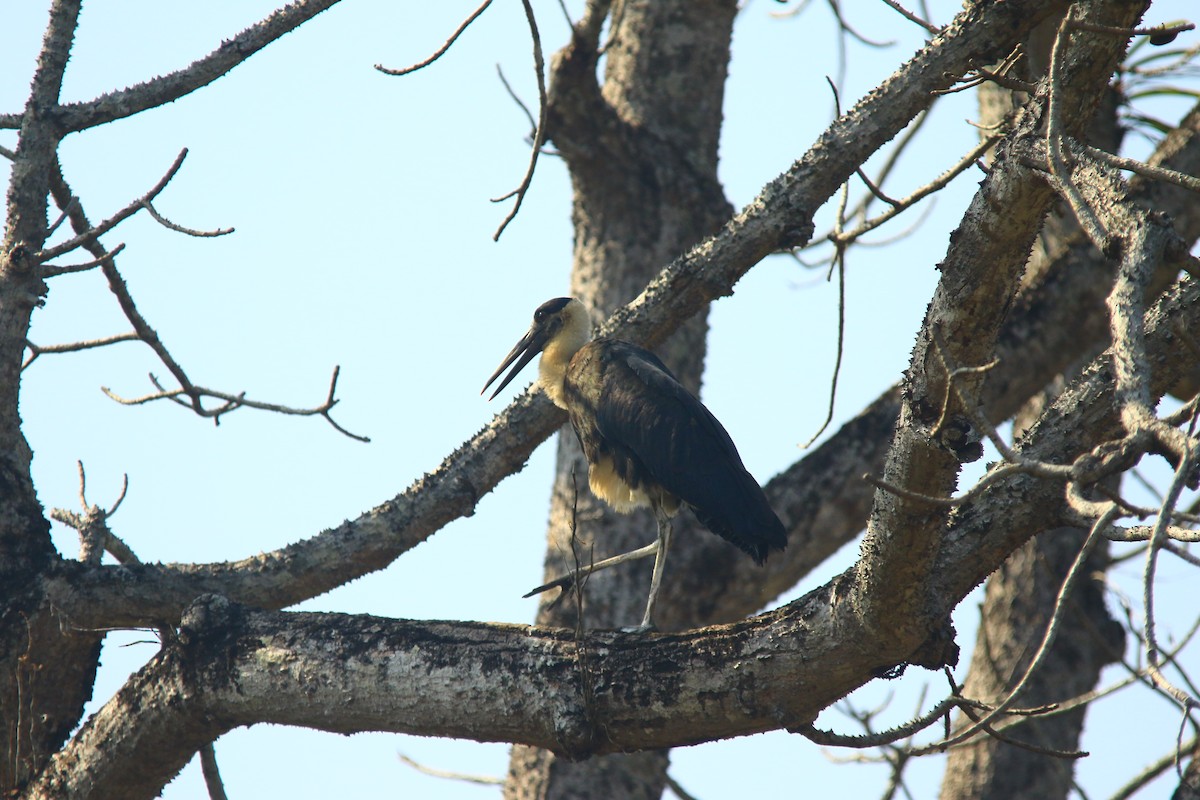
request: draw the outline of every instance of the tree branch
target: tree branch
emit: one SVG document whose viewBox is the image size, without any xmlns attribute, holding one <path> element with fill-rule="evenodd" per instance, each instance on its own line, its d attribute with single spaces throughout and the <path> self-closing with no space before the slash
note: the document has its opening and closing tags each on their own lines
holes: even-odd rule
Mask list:
<svg viewBox="0 0 1200 800">
<path fill-rule="evenodd" d="M 339 0 L 296 0 L 224 42 L 214 51 L 185 68 L 121 90 L 111 92 L 87 102 L 68 104 L 59 108 L 57 116 L 64 132 L 75 132 L 125 118 L 174 101 L 217 80 L 257 52 L 335 4 Z"/>
</svg>

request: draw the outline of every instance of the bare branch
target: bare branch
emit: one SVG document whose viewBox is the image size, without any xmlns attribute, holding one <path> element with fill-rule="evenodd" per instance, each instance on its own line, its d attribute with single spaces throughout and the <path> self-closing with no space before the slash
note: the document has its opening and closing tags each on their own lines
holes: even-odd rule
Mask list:
<svg viewBox="0 0 1200 800">
<path fill-rule="evenodd" d="M 1155 166 L 1138 160 L 1118 156 L 1103 150 L 1089 146 L 1085 146 L 1085 150 L 1091 155 L 1117 168 L 1134 172 L 1148 178 L 1166 181 L 1180 186 L 1194 192 L 1200 192 L 1200 179 L 1177 171 Z"/>
<path fill-rule="evenodd" d="M 1194 30 L 1196 26 L 1192 23 L 1179 23 L 1171 25 L 1162 25 L 1149 28 L 1128 28 L 1116 26 L 1107 26 L 1079 20 L 1072 22 L 1072 27 L 1079 30 L 1109 34 L 1125 38 L 1134 36 L 1167 37 L 1163 43 L 1173 40 L 1178 33 Z"/>
<path fill-rule="evenodd" d="M 102 235 L 141 209 L 146 207 L 154 197 L 161 193 L 180 168 L 188 152 L 185 147 L 178 155 L 164 176 L 145 194 L 99 224 L 56 246 L 44 250 L 34 255 L 38 261 L 44 262 L 96 241 Z"/>
<path fill-rule="evenodd" d="M 961 158 L 959 162 L 944 172 L 934 180 L 919 188 L 904 198 L 894 202 L 892 206 L 881 214 L 866 221 L 852 230 L 844 233 L 830 234 L 830 239 L 846 243 L 852 242 L 883 224 L 928 196 L 944 188 L 955 178 L 971 167 L 976 161 L 1003 137 L 999 134 L 994 134 L 985 138 Z"/>
<path fill-rule="evenodd" d="M 89 261 L 73 265 L 56 265 L 46 264 L 41 267 L 41 276 L 46 279 L 61 275 L 75 273 L 92 269 L 111 259 L 124 250 L 126 245 L 122 243 L 114 248 Z"/>
<path fill-rule="evenodd" d="M 923 28 L 932 35 L 938 35 L 942 29 L 919 17 L 905 8 L 894 0 L 883 0 L 884 3 L 899 13 L 907 19 Z"/>
<path fill-rule="evenodd" d="M 544 71 L 544 61 L 539 34 L 533 10 L 529 0 L 522 0 L 532 38 L 535 70 L 539 97 L 539 116 L 537 126 L 534 133 L 529 164 L 521 183 L 516 190 L 498 198 L 494 198 L 492 202 L 500 202 L 511 197 L 516 197 L 513 207 L 493 235 L 493 240 L 497 241 L 507 226 L 518 213 L 525 195 L 532 181 L 538 158 L 545 139 L 548 105 Z"/>
<path fill-rule="evenodd" d="M 366 443 L 370 442 L 369 437 L 355 434 L 345 429 L 333 419 L 330 412 L 339 401 L 335 396 L 337 382 L 340 372 L 340 366 L 335 366 L 326 400 L 321 405 L 310 408 L 300 408 L 274 403 L 252 400 L 243 392 L 236 395 L 188 383 L 186 387 L 175 389 L 165 389 L 154 374 L 148 376 L 158 391 L 131 398 L 127 398 L 116 393 L 107 387 L 100 387 L 106 396 L 123 405 L 141 405 L 159 400 L 171 400 L 190 409 L 200 416 L 214 419 L 219 424 L 221 416 L 243 407 L 296 416 L 321 416 L 334 428 L 347 437 Z M 202 401 L 207 398 L 223 402 L 216 408 L 205 408 Z M 192 402 L 183 401 L 182 397 L 188 397 Z"/>
<path fill-rule="evenodd" d="M 819 729 L 811 724 L 795 728 L 788 728 L 789 732 L 799 734 L 819 745 L 858 748 L 869 748 L 891 743 L 907 738 L 931 725 L 948 714 L 950 710 L 975 702 L 958 696 L 952 696 L 943 700 L 927 713 L 910 721 L 881 732 L 870 735 L 850 735 Z"/>
<path fill-rule="evenodd" d="M 1107 255 L 1111 255 L 1113 246 L 1108 233 L 1081 195 L 1069 176 L 1069 171 L 1062 154 L 1063 139 L 1060 95 L 1064 90 L 1061 69 L 1075 14 L 1075 6 L 1072 6 L 1061 22 L 1052 48 L 1049 72 L 1049 95 L 1046 131 L 1046 164 L 1052 177 L 1055 188 L 1068 202 L 1080 225 L 1100 250 Z"/>
<path fill-rule="evenodd" d="M 337 3 L 339 0 L 295 0 L 288 5 L 273 12 L 264 19 L 225 41 L 211 53 L 182 69 L 127 88 L 105 94 L 91 101 L 63 105 L 57 115 L 65 132 L 73 132 L 132 116 L 148 109 L 167 104 L 215 81 L 265 47 Z"/>
<path fill-rule="evenodd" d="M 1142 771 L 1123 786 L 1108 799 L 1111 800 L 1127 800 L 1135 795 L 1148 784 L 1172 767 L 1178 764 L 1178 747 L 1156 761 L 1146 766 Z M 1194 738 L 1184 746 L 1183 750 L 1195 750 L 1200 744 L 1200 739 Z"/>
<path fill-rule="evenodd" d="M 22 370 L 27 369 L 41 354 L 56 354 L 79 351 L 96 348 L 127 341 L 138 341 L 139 337 L 136 333 L 130 332 L 97 339 L 47 346 L 39 346 L 30 341 L 26 340 L 26 347 L 31 354 L 22 366 Z"/>
<path fill-rule="evenodd" d="M 380 64 L 375 64 L 375 69 L 387 75 L 398 76 L 409 74 L 431 64 L 445 54 L 461 35 L 491 4 L 493 0 L 485 0 L 454 32 L 444 44 L 428 58 L 408 67 L 400 69 L 393 69 L 385 67 Z"/>
<path fill-rule="evenodd" d="M 415 760 L 402 753 L 397 752 L 397 757 L 402 763 L 423 774 L 433 777 L 442 778 L 455 781 L 483 785 L 500 785 L 504 784 L 504 778 L 482 775 L 478 775 L 430 767 Z"/>
<path fill-rule="evenodd" d="M 1179 464 L 1171 485 L 1162 503 L 1158 518 L 1152 530 L 1147 551 L 1143 580 L 1144 634 L 1149 675 L 1158 687 L 1172 696 L 1183 708 L 1185 716 L 1199 704 L 1195 698 L 1172 684 L 1162 672 L 1156 630 L 1154 610 L 1154 582 L 1158 551 L 1164 545 L 1165 530 L 1185 484 L 1193 479 L 1192 470 L 1195 459 L 1195 448 L 1188 448 Z"/>
<path fill-rule="evenodd" d="M 104 387 L 100 388 L 112 398 L 126 404 L 138 404 L 157 399 L 169 399 L 192 410 L 199 415 L 219 421 L 220 416 L 243 405 L 286 414 L 305 416 L 320 415 L 341 434 L 367 443 L 368 438 L 349 432 L 333 419 L 330 412 L 336 403 L 335 393 L 339 369 L 335 367 L 326 401 L 316 408 L 304 409 L 246 400 L 244 395 L 232 395 L 195 386 L 181 366 L 173 358 L 154 330 L 140 312 L 111 255 L 107 257 L 97 239 L 100 226 L 91 226 L 79 203 L 61 173 L 61 168 L 56 161 L 50 187 L 56 201 L 69 212 L 73 228 L 82 232 L 76 237 L 84 247 L 98 256 L 99 265 L 122 310 L 134 328 L 133 333 L 91 342 L 58 346 L 58 351 L 65 352 L 135 339 L 143 341 L 151 348 L 180 384 L 181 390 L 167 390 L 151 375 L 158 392 L 129 402 Z M 187 151 L 183 150 L 170 171 L 158 185 L 136 203 L 145 207 L 176 171 Z M 224 404 L 214 409 L 205 408 L 204 398 L 220 399 Z M 27 367 L 39 353 L 37 346 L 27 343 L 33 354 L 26 362 Z M 53 351 L 42 347 L 39 352 Z"/>
<path fill-rule="evenodd" d="M 205 238 L 218 237 L 232 233 L 236 229 L 232 227 L 216 229 L 209 231 L 195 229 L 183 226 L 173 222 L 159 213 L 150 202 L 146 201 L 143 206 L 153 219 L 170 230 L 195 237 Z"/>
<path fill-rule="evenodd" d="M 1117 526 L 1113 526 L 1105 530 L 1103 535 L 1111 541 L 1128 542 L 1149 541 L 1154 534 L 1155 526 L 1143 525 L 1124 528 Z M 1200 531 L 1171 525 L 1167 525 L 1162 528 L 1162 537 L 1189 543 L 1200 542 Z M 1165 542 L 1160 543 L 1165 546 Z"/>
<path fill-rule="evenodd" d="M 1066 599 L 1072 592 L 1090 552 L 1100 540 L 1100 532 L 1106 528 L 1118 514 L 1116 505 L 1110 505 L 1108 511 L 1096 521 L 1063 581 L 1055 602 L 1054 610 L 1040 644 L 1024 673 L 1002 701 L 977 720 L 939 742 L 916 751 L 920 753 L 940 751 L 945 748 L 965 741 L 979 732 L 989 723 L 1013 704 L 1033 673 L 1037 670 L 1054 640 L 1066 609 Z"/>
<path fill-rule="evenodd" d="M 81 514 L 56 507 L 50 511 L 50 517 L 76 530 L 79 534 L 81 545 L 79 560 L 88 564 L 99 564 L 103 553 L 108 550 L 121 564 L 136 564 L 140 562 L 126 544 L 111 532 L 107 522 L 118 510 L 126 495 L 128 488 L 128 474 L 124 475 L 121 492 L 111 507 L 106 510 L 96 505 L 88 503 L 86 495 L 86 474 L 82 461 L 77 461 L 79 480 L 78 498 L 81 506 Z"/>
<path fill-rule="evenodd" d="M 956 93 L 975 88 L 987 82 L 992 82 L 1016 92 L 1032 94 L 1036 87 L 1032 84 L 1011 77 L 1007 75 L 1023 56 L 1023 47 L 1018 43 L 993 70 L 973 64 L 968 72 L 963 75 L 961 81 L 944 89 L 937 90 L 934 94 L 945 95 Z"/>
</svg>

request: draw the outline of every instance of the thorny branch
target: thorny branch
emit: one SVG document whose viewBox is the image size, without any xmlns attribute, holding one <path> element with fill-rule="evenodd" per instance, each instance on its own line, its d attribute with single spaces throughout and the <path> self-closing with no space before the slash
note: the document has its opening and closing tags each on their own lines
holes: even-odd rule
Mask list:
<svg viewBox="0 0 1200 800">
<path fill-rule="evenodd" d="M 163 106 L 215 81 L 273 42 L 337 3 L 339 0 L 296 0 L 223 42 L 215 50 L 184 68 L 123 89 L 107 93 L 93 100 L 56 106 L 53 111 L 64 133 L 75 132 L 132 116 L 152 108 Z M 24 114 L 0 114 L 0 129 L 21 127 Z M 56 91 L 44 99 L 58 101 Z"/>
</svg>

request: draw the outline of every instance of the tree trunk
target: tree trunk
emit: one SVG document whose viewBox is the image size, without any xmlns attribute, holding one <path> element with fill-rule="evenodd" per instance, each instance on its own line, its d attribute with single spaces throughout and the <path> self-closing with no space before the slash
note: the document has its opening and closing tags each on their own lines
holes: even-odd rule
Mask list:
<svg viewBox="0 0 1200 800">
<path fill-rule="evenodd" d="M 641 0 L 622 3 L 607 50 L 603 86 L 596 84 L 596 42 L 579 33 L 554 62 L 548 132 L 570 168 L 574 191 L 575 251 L 570 289 L 600 320 L 635 297 L 664 264 L 714 232 L 733 213 L 717 180 L 717 155 L 732 24 L 737 4 L 731 0 Z M 587 466 L 574 433 L 565 426 L 559 437 L 557 471 L 549 520 L 546 576 L 559 577 L 574 566 L 634 549 L 652 540 L 657 526 L 647 510 L 621 516 L 593 497 L 587 485 Z M 666 751 L 607 756 L 576 764 L 546 751 L 515 746 L 505 793 L 507 798 L 592 797 L 657 798 L 663 791 L 668 761 Z M 635 625 L 641 618 L 650 582 L 650 558 L 590 576 L 583 593 L 582 611 L 572 595 L 550 608 L 548 595 L 539 612 L 537 623 L 570 627 L 607 628 Z M 687 388 L 698 392 L 705 351 L 706 319 L 702 314 L 685 323 L 659 350 L 659 354 Z M 684 602 L 671 588 L 671 563 L 669 558 L 660 606 Z M 675 537 L 671 551 L 690 550 L 696 538 Z"/>
</svg>

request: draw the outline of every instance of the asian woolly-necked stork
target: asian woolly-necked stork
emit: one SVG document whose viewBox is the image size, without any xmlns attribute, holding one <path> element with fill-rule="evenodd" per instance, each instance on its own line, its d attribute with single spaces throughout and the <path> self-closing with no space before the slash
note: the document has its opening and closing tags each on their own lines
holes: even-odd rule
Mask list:
<svg viewBox="0 0 1200 800">
<path fill-rule="evenodd" d="M 589 485 L 593 493 L 621 513 L 649 505 L 657 519 L 658 533 L 653 544 L 589 565 L 534 590 L 527 596 L 556 587 L 566 589 L 583 576 L 627 561 L 656 555 L 644 619 L 634 631 L 653 630 L 653 613 L 671 536 L 671 520 L 682 504 L 690 507 L 701 523 L 754 558 L 760 565 L 771 551 L 785 548 L 786 532 L 756 480 L 747 472 L 726 429 L 691 392 L 684 388 L 654 354 L 629 342 L 605 337 L 592 340 L 590 320 L 583 304 L 575 298 L 563 297 L 544 302 L 534 313 L 533 323 L 485 385 L 484 392 L 515 361 L 515 365 L 488 399 L 493 399 L 540 352 L 538 384 L 556 405 L 567 411 L 589 466 Z"/>
</svg>

